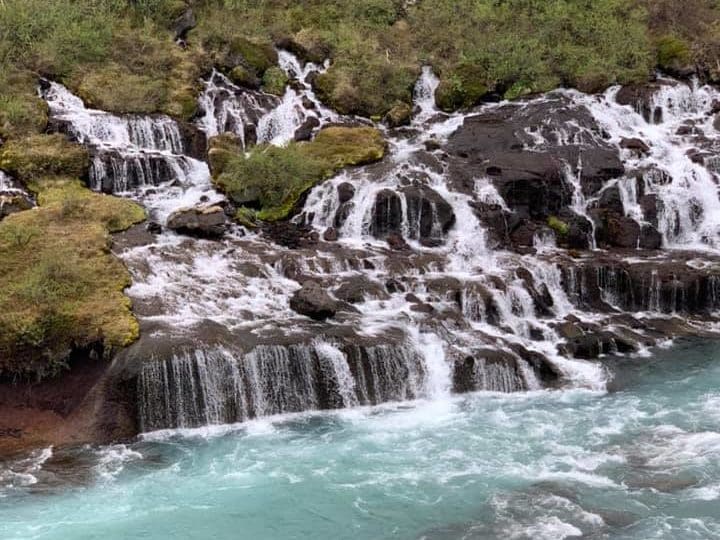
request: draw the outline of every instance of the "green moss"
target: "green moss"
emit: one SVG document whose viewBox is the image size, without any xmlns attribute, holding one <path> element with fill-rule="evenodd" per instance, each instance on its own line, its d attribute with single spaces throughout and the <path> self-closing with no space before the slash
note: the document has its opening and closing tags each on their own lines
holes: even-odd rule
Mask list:
<svg viewBox="0 0 720 540">
<path fill-rule="evenodd" d="M 681 66 L 686 66 L 691 60 L 691 54 L 690 47 L 686 41 L 675 36 L 667 35 L 658 39 L 656 45 L 658 66 L 662 69 L 669 70 L 677 68 Z"/>
<path fill-rule="evenodd" d="M 118 113 L 148 113 L 159 112 L 166 100 L 168 92 L 166 81 L 156 79 L 151 76 L 131 73 L 126 67 L 115 64 L 111 64 L 85 74 L 73 85 L 78 95 L 91 107 Z"/>
<path fill-rule="evenodd" d="M 563 237 L 567 235 L 569 231 L 569 225 L 555 216 L 550 216 L 547 221 L 548 226 L 559 236 Z"/>
<path fill-rule="evenodd" d="M 391 127 L 396 127 L 409 124 L 412 116 L 412 108 L 408 103 L 402 102 L 397 102 L 388 112 L 385 118 L 386 123 Z"/>
<path fill-rule="evenodd" d="M 90 192 L 78 180 L 62 179 L 38 179 L 33 185 L 38 191 L 39 208 L 11 215 L 0 223 L 0 275 L 5 276 L 0 295 L 0 373 L 40 377 L 51 376 L 59 370 L 71 349 L 101 343 L 109 350 L 127 345 L 138 338 L 139 326 L 131 312 L 129 299 L 122 292 L 130 283 L 130 276 L 120 261 L 110 254 L 108 232 L 124 229 L 144 219 L 146 214 L 140 207 L 130 201 Z"/>
<path fill-rule="evenodd" d="M 231 133 L 225 133 L 210 139 L 209 144 L 208 157 L 208 161 L 211 172 L 215 177 L 219 176 L 225 169 L 229 161 L 243 151 L 242 142 L 240 138 L 236 135 Z"/>
<path fill-rule="evenodd" d="M 273 66 L 265 71 L 262 81 L 263 89 L 268 93 L 273 94 L 281 97 L 285 92 L 286 87 L 289 81 L 287 76 L 283 70 L 277 66 Z"/>
<path fill-rule="evenodd" d="M 373 128 L 332 127 L 321 130 L 312 142 L 292 143 L 285 147 L 265 146 L 257 147 L 247 155 L 239 152 L 229 158 L 225 157 L 221 172 L 215 175 L 215 183 L 238 205 L 257 205 L 259 209 L 254 217 L 264 221 L 274 221 L 284 219 L 293 211 L 303 193 L 344 167 L 369 163 L 382 159 L 385 149 L 385 143 L 380 132 Z M 242 209 L 238 217 L 244 221 L 253 221 L 253 214 L 247 209 Z"/>
<path fill-rule="evenodd" d="M 48 108 L 44 101 L 38 97 L 36 88 L 37 84 L 37 79 L 28 73 L 12 69 L 4 69 L 0 64 L 0 138 L 13 138 L 36 133 L 43 131 L 47 123 L 47 116 Z"/>
<path fill-rule="evenodd" d="M 243 64 L 252 69 L 261 77 L 269 69 L 277 64 L 277 54 L 270 42 L 257 42 L 241 37 L 235 37 L 229 44 L 229 54 L 233 57 L 239 57 Z"/>
<path fill-rule="evenodd" d="M 87 173 L 89 162 L 88 152 L 84 147 L 69 142 L 63 135 L 56 134 L 52 135 L 35 135 L 11 141 L 0 149 L 0 168 L 10 172 L 22 180 L 27 181 L 37 177 L 67 175 L 65 176 L 82 177 Z"/>
<path fill-rule="evenodd" d="M 237 66 L 230 71 L 229 78 L 237 85 L 251 88 L 255 88 L 259 86 L 261 82 L 253 71 L 243 66 Z"/>
</svg>

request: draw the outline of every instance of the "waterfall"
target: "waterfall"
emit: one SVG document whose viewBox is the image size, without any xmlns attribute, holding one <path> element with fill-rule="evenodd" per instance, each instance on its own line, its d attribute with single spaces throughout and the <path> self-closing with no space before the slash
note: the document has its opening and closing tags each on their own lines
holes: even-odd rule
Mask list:
<svg viewBox="0 0 720 540">
<path fill-rule="evenodd" d="M 210 137 L 229 132 L 239 136 L 244 148 L 254 144 L 255 140 L 250 140 L 251 135 L 257 138 L 257 126 L 261 119 L 279 104 L 278 97 L 236 86 L 226 77 L 214 69 L 211 75 L 204 83 L 205 89 L 199 99 L 199 106 L 203 114 L 198 123 L 201 129 Z"/>
<path fill-rule="evenodd" d="M 142 431 L 170 428 L 187 428 L 205 425 L 241 422 L 253 418 L 300 411 L 332 409 L 436 396 L 447 393 L 447 373 L 439 373 L 443 362 L 442 345 L 429 339 L 422 354 L 411 344 L 365 346 L 351 345 L 344 348 L 319 339 L 309 344 L 288 345 L 260 345 L 247 354 L 224 347 L 179 352 L 167 359 L 153 359 L 143 362 L 138 384 L 139 414 Z"/>
<path fill-rule="evenodd" d="M 600 100 L 571 91 L 571 97 L 586 106 L 610 137 L 610 141 L 619 147 L 623 140 L 643 140 L 650 149 L 644 153 L 622 150 L 627 169 L 641 170 L 645 195 L 656 195 L 660 202 L 658 212 L 658 228 L 667 247 L 682 249 L 717 249 L 720 245 L 720 200 L 717 195 L 717 181 L 712 163 L 712 141 L 717 137 L 711 114 L 713 103 L 720 99 L 720 92 L 708 86 L 700 86 L 695 80 L 691 85 L 660 80 L 660 89 L 654 93 L 648 103 L 634 108 L 618 104 L 617 99 L 620 88 L 610 88 Z M 644 218 L 632 201 L 632 195 L 625 190 L 625 195 L 630 195 L 629 215 L 641 222 Z M 707 140 L 692 135 L 693 131 L 705 134 Z M 710 147 L 704 148 L 709 141 Z"/>
<path fill-rule="evenodd" d="M 147 245 L 127 248 L 119 253 L 133 274 L 133 285 L 128 289 L 143 330 L 140 344 L 172 339 L 174 354 L 143 358 L 137 385 L 140 425 L 145 430 L 240 422 L 268 415 L 359 406 L 415 399 L 443 399 L 453 391 L 523 391 L 562 386 L 604 390 L 607 376 L 600 362 L 575 359 L 579 341 L 602 333 L 602 352 L 622 352 L 621 330 L 632 336 L 648 315 L 710 313 L 718 308 L 720 279 L 691 266 L 681 254 L 666 267 L 637 250 L 630 261 L 624 252 L 558 249 L 546 217 L 573 212 L 591 224 L 590 247 L 610 219 L 658 229 L 667 246 L 686 249 L 720 247 L 720 203 L 710 145 L 699 149 L 705 139 L 675 134 L 689 121 L 712 141 L 718 138 L 709 114 L 717 92 L 704 86 L 666 85 L 640 109 L 618 104 L 617 87 L 598 97 L 565 90 L 513 104 L 497 103 L 446 116 L 433 103 L 439 78 L 426 66 L 414 88 L 414 119 L 401 129 L 379 126 L 388 141 L 388 155 L 377 164 L 346 169 L 312 188 L 293 221 L 247 231 L 235 226 L 219 241 L 211 242 L 162 231 Z M 282 98 L 236 85 L 216 70 L 205 80 L 196 127 L 161 116 L 113 115 L 88 108 L 59 84 L 47 83 L 42 92 L 50 107 L 53 127 L 88 147 L 92 156 L 89 180 L 92 189 L 136 198 L 158 219 L 180 208 L 222 200 L 212 188 L 208 165 L 194 156 L 187 131 L 197 128 L 210 137 L 224 133 L 237 134 L 246 151 L 258 142 L 279 145 L 310 136 L 327 123 L 347 120 L 322 105 L 312 91 L 311 77 L 329 67 L 305 63 L 281 49 L 278 63 L 291 81 Z M 506 111 L 518 126 L 499 135 L 502 167 L 488 167 L 486 159 L 453 150 L 456 130 L 470 128 L 478 116 L 494 130 Z M 291 299 L 315 283 L 336 314 L 322 323 L 303 315 Z M 648 151 L 638 144 L 628 146 L 628 138 L 647 142 Z M 486 149 L 470 145 L 470 151 L 481 155 Z M 547 157 L 538 168 L 533 157 Z"/>
</svg>

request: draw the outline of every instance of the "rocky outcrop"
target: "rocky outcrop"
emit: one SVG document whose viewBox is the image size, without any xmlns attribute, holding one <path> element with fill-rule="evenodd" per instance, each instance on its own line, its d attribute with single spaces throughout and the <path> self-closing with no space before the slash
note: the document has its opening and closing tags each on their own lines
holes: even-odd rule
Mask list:
<svg viewBox="0 0 720 540">
<path fill-rule="evenodd" d="M 180 233 L 201 238 L 216 239 L 222 237 L 226 231 L 227 227 L 227 220 L 224 209 L 219 206 L 212 206 L 208 207 L 199 207 L 179 210 L 173 213 L 168 219 L 166 226 L 170 229 Z"/>
<path fill-rule="evenodd" d="M 290 308 L 301 315 L 305 315 L 315 320 L 322 321 L 335 316 L 341 305 L 338 301 L 332 298 L 321 285 L 313 281 L 306 281 L 299 290 L 294 293 L 290 300 Z"/>
<path fill-rule="evenodd" d="M 447 148 L 452 157 L 450 170 L 457 185 L 468 184 L 468 178 L 488 178 L 508 208 L 509 214 L 498 211 L 483 221 L 489 225 L 496 240 L 531 245 L 534 232 L 552 216 L 565 221 L 569 228 L 558 242 L 570 248 L 588 248 L 592 225 L 570 209 L 576 189 L 580 189 L 583 197 L 596 194 L 608 180 L 622 176 L 625 171 L 617 151 L 604 141 L 602 131 L 587 110 L 562 96 L 553 96 L 546 101 L 517 105 L 505 105 L 467 118 L 462 126 L 450 137 Z"/>
<path fill-rule="evenodd" d="M 26 195 L 21 192 L 15 191 L 8 191 L 6 192 L 0 191 L 0 220 L 12 214 L 26 210 L 28 210 L 34 206 L 33 201 Z"/>
</svg>

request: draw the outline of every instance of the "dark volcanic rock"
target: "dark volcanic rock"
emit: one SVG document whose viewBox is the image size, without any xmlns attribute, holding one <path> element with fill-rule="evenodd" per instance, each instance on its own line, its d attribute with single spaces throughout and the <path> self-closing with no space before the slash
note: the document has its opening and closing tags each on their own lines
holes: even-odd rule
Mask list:
<svg viewBox="0 0 720 540">
<path fill-rule="evenodd" d="M 317 117 L 310 115 L 306 119 L 300 127 L 298 127 L 294 134 L 294 141 L 306 141 L 311 139 L 315 128 L 319 127 L 320 123 Z"/>
<path fill-rule="evenodd" d="M 437 192 L 426 186 L 410 186 L 402 190 L 407 206 L 409 233 L 409 237 L 428 244 L 437 244 L 455 223 L 455 216 L 451 205 L 440 196 Z"/>
<path fill-rule="evenodd" d="M 642 115 L 647 122 L 658 124 L 663 121 L 662 109 L 654 105 L 654 96 L 662 85 L 654 83 L 653 84 L 637 85 L 630 85 L 622 87 L 615 97 L 618 104 L 631 106 L 637 112 Z"/>
<path fill-rule="evenodd" d="M 0 220 L 14 213 L 15 213 L 31 209 L 34 205 L 33 201 L 28 197 L 22 193 L 12 191 L 14 192 L 0 192 Z"/>
<path fill-rule="evenodd" d="M 176 19 L 173 24 L 173 29 L 175 33 L 175 40 L 185 40 L 188 34 L 197 24 L 197 20 L 192 9 L 188 9 Z"/>
<path fill-rule="evenodd" d="M 313 228 L 306 224 L 300 224 L 288 221 L 279 222 L 264 223 L 262 229 L 263 235 L 277 244 L 292 249 L 315 245 L 319 239 L 317 233 Z"/>
<path fill-rule="evenodd" d="M 195 208 L 178 210 L 169 217 L 167 223 L 167 227 L 180 233 L 203 238 L 215 239 L 223 236 L 227 228 L 227 219 L 223 208 L 219 206 L 213 206 L 205 208 Z"/>
<path fill-rule="evenodd" d="M 588 246 L 590 222 L 569 212 L 573 199 L 575 177 L 579 177 L 580 188 L 586 196 L 595 195 L 608 180 L 622 176 L 625 171 L 617 150 L 605 142 L 602 131 L 586 108 L 572 103 L 564 97 L 552 96 L 548 101 L 504 106 L 466 118 L 464 124 L 450 137 L 446 149 L 451 157 L 449 172 L 454 189 L 470 186 L 475 178 L 488 178 L 508 207 L 509 213 L 496 207 L 492 215 L 486 207 L 478 213 L 490 230 L 491 239 L 500 244 L 509 241 L 517 246 L 531 246 L 534 234 L 552 216 L 559 217 L 569 225 L 569 231 L 560 244 L 573 248 L 584 248 Z"/>
<path fill-rule="evenodd" d="M 335 316 L 340 307 L 340 303 L 331 297 L 321 285 L 313 281 L 308 281 L 303 284 L 302 288 L 295 292 L 290 301 L 290 308 L 300 314 L 305 315 L 315 320 L 322 321 Z"/>
<path fill-rule="evenodd" d="M 374 205 L 372 211 L 372 221 L 370 227 L 370 233 L 377 238 L 387 238 L 391 233 L 401 234 L 402 222 L 402 204 L 399 195 L 390 189 L 384 189 L 377 193 Z"/>
</svg>

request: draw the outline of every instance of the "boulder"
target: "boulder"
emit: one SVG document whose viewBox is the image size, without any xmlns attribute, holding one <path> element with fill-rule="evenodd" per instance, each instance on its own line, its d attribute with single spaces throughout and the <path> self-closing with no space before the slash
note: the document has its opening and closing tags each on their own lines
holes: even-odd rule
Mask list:
<svg viewBox="0 0 720 540">
<path fill-rule="evenodd" d="M 442 241 L 442 237 L 446 234 L 454 224 L 456 219 L 451 205 L 446 201 L 434 190 L 426 186 L 416 185 L 401 189 L 406 201 L 409 230 L 409 238 L 418 240 L 425 245 L 437 245 Z"/>
<path fill-rule="evenodd" d="M 655 83 L 651 84 L 637 85 L 628 85 L 621 88 L 616 95 L 616 102 L 622 105 L 626 105 L 631 107 L 637 112 L 642 115 L 646 122 L 657 124 L 662 123 L 663 119 L 662 109 L 654 104 L 654 96 L 663 85 Z"/>
<path fill-rule="evenodd" d="M 650 147 L 643 141 L 637 138 L 622 138 L 620 144 L 621 147 L 632 151 L 639 155 L 644 155 L 650 152 Z"/>
<path fill-rule="evenodd" d="M 385 116 L 385 122 L 389 127 L 394 128 L 410 124 L 412 114 L 412 110 L 411 106 L 404 102 L 397 102 Z"/>
<path fill-rule="evenodd" d="M 192 9 L 187 9 L 178 17 L 175 20 L 172 27 L 175 34 L 175 39 L 184 41 L 187 37 L 187 35 L 191 30 L 195 28 L 197 24 L 197 20 Z"/>
<path fill-rule="evenodd" d="M 300 127 L 298 127 L 294 134 L 294 141 L 306 141 L 311 139 L 313 132 L 316 128 L 320 126 L 320 122 L 317 117 L 311 115 L 307 117 Z"/>
<path fill-rule="evenodd" d="M 223 208 L 219 206 L 204 207 L 206 208 L 198 207 L 179 210 L 170 215 L 166 224 L 168 228 L 180 233 L 201 238 L 216 239 L 222 237 L 226 231 L 227 227 L 227 219 Z"/>
<path fill-rule="evenodd" d="M 12 214 L 31 209 L 34 205 L 31 199 L 22 193 L 13 191 L 9 192 L 0 192 L 0 220 Z"/>
<path fill-rule="evenodd" d="M 312 281 L 306 281 L 299 290 L 294 293 L 290 300 L 290 308 L 299 314 L 307 316 L 315 320 L 322 321 L 334 317 L 340 307 L 340 302 L 332 298 L 322 286 L 316 282 Z"/>
<path fill-rule="evenodd" d="M 383 189 L 376 194 L 375 201 L 372 210 L 372 215 L 370 227 L 370 233 L 376 238 L 383 239 L 392 234 L 400 234 L 402 226 L 402 203 L 399 195 L 391 189 Z"/>
</svg>

